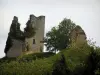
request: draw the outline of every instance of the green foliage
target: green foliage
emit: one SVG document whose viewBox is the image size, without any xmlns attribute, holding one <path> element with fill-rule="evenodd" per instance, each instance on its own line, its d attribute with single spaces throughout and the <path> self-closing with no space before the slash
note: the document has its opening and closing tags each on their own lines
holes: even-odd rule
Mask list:
<svg viewBox="0 0 100 75">
<path fill-rule="evenodd" d="M 47 58 L 51 56 L 55 55 L 55 53 L 49 52 L 46 52 L 42 53 L 37 53 L 26 55 L 21 56 L 16 59 L 20 62 L 28 62 L 34 60 L 40 59 Z"/>
<path fill-rule="evenodd" d="M 84 73 L 86 73 L 83 75 L 87 74 L 90 75 L 94 75 L 98 72 L 96 71 L 99 71 L 100 67 L 100 48 L 98 52 L 98 49 L 93 49 L 92 47 L 90 55 L 88 57 L 86 64 L 86 68 Z"/>
<path fill-rule="evenodd" d="M 0 75 L 46 75 L 51 72 L 52 67 L 51 69 L 52 64 L 47 60 L 45 59 L 41 59 L 43 60 L 38 60 L 30 62 L 26 63 L 28 62 L 20 62 L 20 63 L 16 61 L 13 61 L 9 63 L 5 63 L 0 65 L 0 70 L 1 68 L 0 73 Z"/>
<path fill-rule="evenodd" d="M 13 39 L 22 40 L 23 41 L 24 40 L 24 36 L 22 31 L 20 29 L 20 24 L 18 22 L 18 18 L 16 17 L 14 17 L 14 21 L 13 19 L 10 29 L 10 33 L 9 31 L 8 36 L 6 43 L 5 49 L 4 52 L 7 53 L 7 52 L 11 47 L 13 44 L 12 38 Z"/>
<path fill-rule="evenodd" d="M 24 36 L 29 38 L 34 36 L 36 32 L 36 28 L 31 26 L 33 25 L 32 24 L 30 19 L 26 24 L 26 27 L 24 29 Z"/>
<path fill-rule="evenodd" d="M 29 38 L 34 36 L 36 32 L 35 33 L 36 28 L 25 28 L 24 36 Z"/>
<path fill-rule="evenodd" d="M 20 24 L 17 22 L 13 23 L 12 22 L 10 29 L 10 31 L 8 35 L 9 36 L 13 39 L 22 40 L 24 40 L 24 34 L 20 29 Z"/>
<path fill-rule="evenodd" d="M 54 27 L 50 30 L 52 31 L 50 31 L 46 34 L 45 43 L 46 46 L 48 51 L 55 51 L 64 49 L 69 46 L 70 42 L 70 34 L 73 29 L 76 25 L 69 19 L 66 19 L 66 18 L 57 26 L 59 27 Z"/>
<path fill-rule="evenodd" d="M 16 60 L 17 58 L 14 57 L 14 58 L 2 57 L 4 58 L 0 59 L 0 64 L 5 63 L 9 63 Z"/>
<path fill-rule="evenodd" d="M 88 46 L 90 45 L 83 45 L 83 47 L 71 47 L 63 50 L 57 54 L 49 53 L 38 53 L 27 55 L 22 56 L 22 57 L 14 58 L 8 59 L 10 58 L 3 58 L 2 61 L 0 59 L 0 75 L 100 75 L 100 48 L 93 49 L 95 48 Z"/>
<path fill-rule="evenodd" d="M 76 68 L 77 68 L 83 67 L 87 58 L 90 53 L 91 49 L 89 46 L 85 45 L 82 47 L 72 47 L 62 51 L 65 56 L 66 60 L 68 66 L 72 73 Z M 80 67 L 78 67 L 78 66 L 79 66 Z"/>
<path fill-rule="evenodd" d="M 38 53 L 27 55 L 21 56 L 23 57 L 13 58 L 6 58 L 6 57 L 1 59 L 0 64 L 0 75 L 51 75 L 52 71 L 53 58 L 52 60 L 50 56 L 53 56 L 54 54 L 55 53 L 47 52 L 45 53 Z M 49 59 L 46 58 L 49 57 Z"/>
<path fill-rule="evenodd" d="M 64 55 L 62 54 L 60 59 L 58 61 L 57 59 L 53 66 L 53 70 L 52 75 L 66 75 L 70 73 L 70 72 L 66 64 L 66 61 Z"/>
</svg>

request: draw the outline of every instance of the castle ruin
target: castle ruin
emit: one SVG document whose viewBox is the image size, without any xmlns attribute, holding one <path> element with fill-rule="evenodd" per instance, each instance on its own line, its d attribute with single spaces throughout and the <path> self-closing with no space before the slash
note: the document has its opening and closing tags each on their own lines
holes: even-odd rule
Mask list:
<svg viewBox="0 0 100 75">
<path fill-rule="evenodd" d="M 8 33 L 8 37 L 6 43 L 5 49 L 5 53 L 7 57 L 16 57 L 22 55 L 23 53 L 30 54 L 28 53 L 33 53 L 42 52 L 43 50 L 44 43 L 43 45 L 44 38 L 45 22 L 45 16 L 41 16 L 37 17 L 33 15 L 30 15 L 28 22 L 26 24 L 26 28 L 25 26 L 24 31 L 23 33 L 20 29 L 20 22 L 19 24 L 18 19 L 15 15 L 14 17 L 10 28 L 10 32 Z"/>
<path fill-rule="evenodd" d="M 33 15 L 30 15 L 28 22 L 26 24 L 26 28 L 25 26 L 24 31 L 21 31 L 20 28 L 20 23 L 18 21 L 18 17 L 14 16 L 14 18 L 13 18 L 9 33 L 8 32 L 8 37 L 6 42 L 5 51 L 4 51 L 7 57 L 17 57 L 23 54 L 27 54 L 34 53 L 43 52 L 44 42 L 44 38 L 45 22 L 45 16 L 41 16 L 37 17 Z M 84 31 L 80 26 L 76 26 L 71 32 L 70 35 L 71 33 L 70 38 L 71 36 L 71 46 L 75 47 L 80 45 L 86 43 L 86 35 Z"/>
</svg>

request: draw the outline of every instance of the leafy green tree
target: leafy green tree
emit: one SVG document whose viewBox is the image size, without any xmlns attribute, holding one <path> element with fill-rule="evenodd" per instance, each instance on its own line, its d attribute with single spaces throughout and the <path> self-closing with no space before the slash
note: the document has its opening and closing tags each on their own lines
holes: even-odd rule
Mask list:
<svg viewBox="0 0 100 75">
<path fill-rule="evenodd" d="M 70 34 L 74 27 L 76 26 L 75 23 L 73 23 L 70 19 L 66 19 L 66 18 L 57 26 L 59 27 L 54 27 L 50 30 L 52 31 L 50 31 L 46 34 L 45 43 L 46 46 L 48 51 L 55 51 L 56 53 L 56 51 L 64 49 L 69 46 L 70 42 Z"/>
</svg>

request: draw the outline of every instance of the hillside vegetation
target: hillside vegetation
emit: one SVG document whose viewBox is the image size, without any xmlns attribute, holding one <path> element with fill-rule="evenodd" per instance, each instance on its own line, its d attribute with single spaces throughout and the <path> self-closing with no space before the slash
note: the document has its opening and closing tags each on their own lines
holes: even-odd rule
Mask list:
<svg viewBox="0 0 100 75">
<path fill-rule="evenodd" d="M 94 49 L 93 47 L 88 46 L 84 46 L 82 47 L 74 48 L 70 48 L 63 50 L 57 54 L 49 53 L 47 53 L 47 57 L 45 52 L 45 54 L 41 53 L 25 55 L 15 58 L 4 58 L 0 60 L 0 75 L 87 75 L 85 74 L 90 75 L 100 75 L 100 53 L 99 48 Z M 93 73 L 95 74 L 92 74 Z"/>
</svg>

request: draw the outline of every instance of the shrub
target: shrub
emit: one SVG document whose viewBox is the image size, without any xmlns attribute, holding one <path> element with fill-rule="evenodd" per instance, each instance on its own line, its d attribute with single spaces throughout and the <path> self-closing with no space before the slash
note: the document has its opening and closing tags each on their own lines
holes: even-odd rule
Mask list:
<svg viewBox="0 0 100 75">
<path fill-rule="evenodd" d="M 64 55 L 62 54 L 60 59 L 58 61 L 57 59 L 53 66 L 53 70 L 52 75 L 66 75 L 70 73 L 70 72 L 66 64 L 66 61 Z"/>
</svg>

